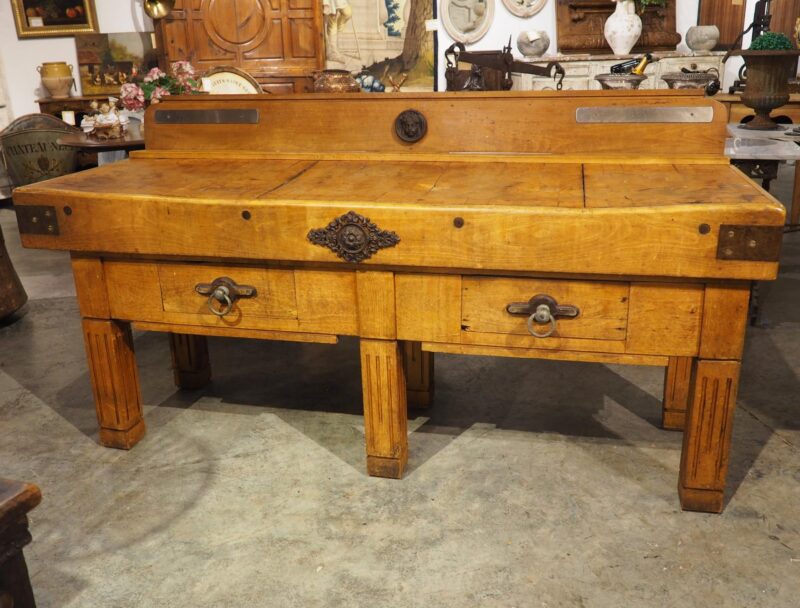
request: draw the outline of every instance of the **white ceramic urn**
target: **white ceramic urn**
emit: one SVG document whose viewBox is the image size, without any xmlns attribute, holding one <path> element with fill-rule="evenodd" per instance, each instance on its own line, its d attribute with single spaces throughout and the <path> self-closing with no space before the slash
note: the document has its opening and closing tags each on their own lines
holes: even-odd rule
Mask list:
<svg viewBox="0 0 800 608">
<path fill-rule="evenodd" d="M 605 38 L 615 55 L 627 55 L 641 35 L 642 29 L 642 23 L 640 17 L 636 14 L 634 0 L 617 0 L 615 12 L 605 21 L 604 32 Z"/>
</svg>

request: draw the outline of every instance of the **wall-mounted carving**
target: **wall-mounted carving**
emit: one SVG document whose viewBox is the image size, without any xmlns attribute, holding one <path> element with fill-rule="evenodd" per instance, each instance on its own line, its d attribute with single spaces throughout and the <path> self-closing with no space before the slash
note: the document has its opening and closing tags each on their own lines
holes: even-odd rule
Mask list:
<svg viewBox="0 0 800 608">
<path fill-rule="evenodd" d="M 439 13 L 446 31 L 453 40 L 467 44 L 471 44 L 482 38 L 488 31 L 494 18 L 494 0 L 441 0 Z"/>
<path fill-rule="evenodd" d="M 604 37 L 604 23 L 616 8 L 615 3 L 607 0 L 557 0 L 557 32 L 558 50 L 563 53 L 610 53 L 610 48 Z M 675 15 L 675 2 L 670 0 L 665 7 L 648 7 L 641 16 L 642 22 L 642 34 L 632 52 L 674 50 L 682 37 L 676 32 Z"/>
<path fill-rule="evenodd" d="M 530 17 L 540 12 L 548 0 L 502 0 L 506 8 L 514 15 L 525 18 Z"/>
</svg>

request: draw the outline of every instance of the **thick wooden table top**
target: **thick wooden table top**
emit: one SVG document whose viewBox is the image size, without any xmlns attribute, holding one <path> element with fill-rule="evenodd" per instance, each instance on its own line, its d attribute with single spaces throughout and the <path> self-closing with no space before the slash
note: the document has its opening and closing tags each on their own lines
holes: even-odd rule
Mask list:
<svg viewBox="0 0 800 608">
<path fill-rule="evenodd" d="M 528 163 L 438 161 L 434 162 L 382 160 L 215 159 L 157 159 L 139 158 L 35 184 L 25 189 L 26 198 L 91 198 L 104 205 L 110 200 L 177 199 L 219 203 L 300 202 L 442 206 L 500 206 L 581 209 L 659 207 L 669 205 L 753 204 L 753 210 L 775 209 L 779 213 L 781 206 L 732 166 L 721 164 L 676 164 Z"/>
<path fill-rule="evenodd" d="M 370 221 L 369 238 L 395 241 L 351 266 L 358 268 L 384 267 L 411 272 L 475 272 L 745 280 L 774 279 L 785 209 L 730 165 L 722 155 L 726 121 L 722 105 L 694 93 L 656 92 L 605 92 L 342 95 L 178 97 L 148 109 L 147 148 L 125 162 L 16 189 L 15 202 L 24 246 L 108 255 L 314 265 L 346 263 L 319 235 L 333 235 L 351 211 Z M 420 123 L 424 117 L 427 133 L 413 145 L 401 140 L 397 132 Z"/>
<path fill-rule="evenodd" d="M 451 160 L 372 158 L 320 159 L 290 157 L 229 158 L 141 157 L 23 187 L 14 191 L 18 217 L 30 205 L 47 205 L 58 224 L 58 234 L 21 230 L 24 246 L 114 254 L 314 263 L 342 263 L 331 251 L 308 240 L 309 230 L 321 229 L 350 210 L 369 218 L 379 229 L 397 233 L 400 243 L 377 252 L 358 266 L 384 265 L 414 269 L 447 269 L 700 278 L 772 279 L 777 274 L 777 250 L 774 246 L 767 257 L 719 257 L 723 226 L 766 226 L 778 244 L 785 214 L 782 205 L 726 162 L 642 164 L 623 162 L 550 162 L 533 160 L 500 162 L 488 157 Z"/>
</svg>

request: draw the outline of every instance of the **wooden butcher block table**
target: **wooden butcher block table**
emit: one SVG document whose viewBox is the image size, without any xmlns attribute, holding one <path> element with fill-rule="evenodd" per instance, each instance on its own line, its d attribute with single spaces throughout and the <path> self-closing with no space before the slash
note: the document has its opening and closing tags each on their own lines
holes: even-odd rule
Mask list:
<svg viewBox="0 0 800 608">
<path fill-rule="evenodd" d="M 130 326 L 170 333 L 176 384 L 196 388 L 210 380 L 205 335 L 332 343 L 341 335 L 360 337 L 368 472 L 372 475 L 400 478 L 407 460 L 407 400 L 423 406 L 431 400 L 434 352 L 665 366 L 664 427 L 685 430 L 679 481 L 680 502 L 686 510 L 721 511 L 751 281 L 775 279 L 785 209 L 722 157 L 726 117 L 721 104 L 682 91 L 566 92 L 188 97 L 172 98 L 147 110 L 146 148 L 127 161 L 17 189 L 14 196 L 24 246 L 71 251 L 102 444 L 130 449 L 145 432 Z"/>
</svg>

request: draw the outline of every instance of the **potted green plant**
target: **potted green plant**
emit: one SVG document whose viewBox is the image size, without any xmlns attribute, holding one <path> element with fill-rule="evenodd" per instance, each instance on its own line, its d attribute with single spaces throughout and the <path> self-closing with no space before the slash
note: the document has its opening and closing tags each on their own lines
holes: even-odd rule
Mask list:
<svg viewBox="0 0 800 608">
<path fill-rule="evenodd" d="M 789 102 L 788 82 L 793 76 L 800 50 L 796 49 L 788 37 L 781 33 L 767 32 L 753 40 L 748 50 L 730 50 L 726 56 L 739 55 L 744 58 L 746 73 L 745 89 L 742 95 L 742 102 L 755 111 L 755 117 L 742 128 L 758 130 L 776 130 L 778 126 L 770 117 L 771 111 Z"/>
</svg>

